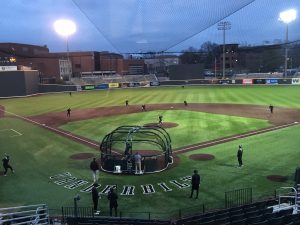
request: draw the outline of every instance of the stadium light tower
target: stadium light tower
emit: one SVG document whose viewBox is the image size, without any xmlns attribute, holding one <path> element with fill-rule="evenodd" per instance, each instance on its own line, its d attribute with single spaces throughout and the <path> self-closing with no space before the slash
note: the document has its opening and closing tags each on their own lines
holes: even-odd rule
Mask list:
<svg viewBox="0 0 300 225">
<path fill-rule="evenodd" d="M 287 70 L 288 52 L 288 24 L 296 19 L 297 15 L 297 14 L 296 10 L 292 9 L 289 10 L 285 11 L 284 11 L 280 13 L 279 17 L 279 21 L 281 21 L 286 24 L 286 31 L 285 48 L 285 59 L 284 76 L 286 79 L 287 75 Z"/>
<path fill-rule="evenodd" d="M 69 56 L 69 45 L 68 40 L 70 35 L 74 34 L 76 31 L 76 25 L 73 21 L 65 19 L 59 19 L 61 20 L 56 20 L 54 23 L 54 28 L 57 34 L 58 34 L 64 37 L 66 42 L 67 52 L 67 56 L 68 66 L 72 68 L 72 65 Z M 68 75 L 70 78 L 70 76 L 71 71 Z M 67 70 L 70 71 L 72 70 Z"/>
<path fill-rule="evenodd" d="M 225 60 L 226 62 L 225 57 L 225 32 L 226 30 L 230 30 L 231 28 L 231 23 L 227 21 L 221 21 L 223 22 L 219 22 L 218 25 L 218 30 L 223 30 L 223 65 L 222 74 L 223 72 L 222 79 L 226 78 L 225 77 Z"/>
</svg>

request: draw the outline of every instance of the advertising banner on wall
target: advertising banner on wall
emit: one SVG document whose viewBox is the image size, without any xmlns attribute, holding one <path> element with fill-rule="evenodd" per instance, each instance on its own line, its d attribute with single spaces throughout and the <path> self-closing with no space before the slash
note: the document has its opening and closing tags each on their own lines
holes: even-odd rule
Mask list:
<svg viewBox="0 0 300 225">
<path fill-rule="evenodd" d="M 265 84 L 266 80 L 265 82 L 265 79 L 253 79 L 253 84 Z"/>
<path fill-rule="evenodd" d="M 100 84 L 96 86 L 96 89 L 108 89 L 108 84 Z"/>
<path fill-rule="evenodd" d="M 140 87 L 140 83 L 139 82 L 135 82 L 134 83 L 130 83 L 129 82 L 128 87 Z"/>
<path fill-rule="evenodd" d="M 108 84 L 109 88 L 119 88 L 119 83 L 110 83 Z"/>
<path fill-rule="evenodd" d="M 271 85 L 278 84 L 278 79 L 266 79 L 266 82 L 264 83 Z"/>
<path fill-rule="evenodd" d="M 292 78 L 292 84 L 295 85 L 300 85 L 300 78 Z"/>
<path fill-rule="evenodd" d="M 159 82 L 157 81 L 152 81 L 151 83 L 150 81 L 150 86 L 159 86 Z"/>
<path fill-rule="evenodd" d="M 85 85 L 87 86 L 82 86 L 82 90 L 94 90 L 95 89 L 95 85 Z"/>
<path fill-rule="evenodd" d="M 243 79 L 242 82 L 242 84 L 253 84 L 253 80 L 251 79 Z"/>
<path fill-rule="evenodd" d="M 122 88 L 126 88 L 129 87 L 129 83 L 120 83 L 120 87 Z"/>
<path fill-rule="evenodd" d="M 278 84 L 292 84 L 292 79 L 288 78 L 290 79 L 284 78 L 282 79 L 278 79 Z"/>
<path fill-rule="evenodd" d="M 218 83 L 221 84 L 231 84 L 232 82 L 232 80 L 218 80 Z"/>
<path fill-rule="evenodd" d="M 3 71 L 17 71 L 17 66 L 0 66 L 0 70 Z"/>
<path fill-rule="evenodd" d="M 82 87 L 80 85 L 76 85 L 76 91 L 82 91 Z"/>
</svg>

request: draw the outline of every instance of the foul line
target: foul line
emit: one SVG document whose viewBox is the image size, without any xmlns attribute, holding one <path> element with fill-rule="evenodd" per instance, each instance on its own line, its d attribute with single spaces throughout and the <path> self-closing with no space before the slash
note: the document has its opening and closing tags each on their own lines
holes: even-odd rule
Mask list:
<svg viewBox="0 0 300 225">
<path fill-rule="evenodd" d="M 56 132 L 72 138 L 88 144 L 97 147 L 99 147 L 100 146 L 96 144 L 87 140 L 81 138 L 65 132 L 60 130 L 46 125 L 47 124 L 42 124 L 33 120 L 30 119 L 16 114 L 11 112 L 9 112 L 5 110 L 0 109 L 0 111 L 2 111 L 15 116 L 16 117 L 20 118 L 29 122 L 36 124 L 40 126 Z M 121 155 L 121 153 L 117 152 L 113 152 L 120 155 Z"/>
<path fill-rule="evenodd" d="M 287 124 L 268 128 L 258 131 L 254 131 L 247 133 L 230 137 L 225 138 L 216 140 L 201 144 L 197 144 L 189 147 L 182 148 L 178 150 L 173 151 L 173 153 L 178 153 L 190 150 L 194 150 L 205 147 L 212 146 L 212 145 L 226 142 L 235 140 L 236 139 L 252 136 L 258 134 L 265 133 L 269 131 L 273 131 L 279 129 L 285 128 L 291 126 L 299 124 L 297 123 L 299 122 L 295 122 Z"/>
</svg>

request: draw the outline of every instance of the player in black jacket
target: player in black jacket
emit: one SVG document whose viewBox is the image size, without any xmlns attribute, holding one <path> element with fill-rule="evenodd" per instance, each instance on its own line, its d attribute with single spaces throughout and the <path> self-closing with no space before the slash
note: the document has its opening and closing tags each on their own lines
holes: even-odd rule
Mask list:
<svg viewBox="0 0 300 225">
<path fill-rule="evenodd" d="M 4 172 L 4 176 L 8 175 L 7 174 L 8 169 L 10 169 L 14 174 L 14 171 L 10 164 L 9 163 L 10 159 L 8 155 L 6 153 L 5 156 L 2 160 L 3 164 L 3 167 L 5 171 Z"/>
<path fill-rule="evenodd" d="M 199 192 L 200 180 L 200 175 L 199 175 L 197 170 L 194 170 L 194 174 L 192 176 L 192 180 L 191 182 L 192 186 L 190 198 L 194 197 L 193 196 L 194 189 L 196 192 L 196 200 L 198 197 Z"/>
<path fill-rule="evenodd" d="M 111 217 L 112 215 L 112 211 L 113 207 L 115 211 L 115 215 L 117 218 L 117 209 L 118 205 L 117 198 L 118 200 L 118 195 L 115 193 L 113 188 L 110 188 L 110 192 L 109 192 L 107 197 L 109 201 L 110 215 Z"/>
<path fill-rule="evenodd" d="M 237 153 L 237 157 L 239 165 L 239 167 L 242 167 L 243 165 L 242 158 L 243 154 L 243 150 L 242 145 L 239 145 L 239 147 Z"/>
</svg>

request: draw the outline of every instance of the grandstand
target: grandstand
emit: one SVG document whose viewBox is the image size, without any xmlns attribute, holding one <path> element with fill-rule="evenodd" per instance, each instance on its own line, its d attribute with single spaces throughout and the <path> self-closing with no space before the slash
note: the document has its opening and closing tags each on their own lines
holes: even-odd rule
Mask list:
<svg viewBox="0 0 300 225">
<path fill-rule="evenodd" d="M 156 82 L 158 81 L 157 77 L 153 74 L 141 75 L 123 75 L 125 76 L 117 75 L 95 75 L 93 72 L 93 75 L 85 75 L 81 77 L 77 77 L 71 78 L 71 83 L 75 85 L 96 85 L 100 84 L 117 83 L 129 83 L 148 82 Z"/>
<path fill-rule="evenodd" d="M 277 73 L 249 73 L 235 74 L 234 77 L 236 79 L 241 79 L 248 78 L 253 79 L 257 78 L 259 79 L 266 78 L 264 79 L 275 78 L 283 78 L 283 73 L 279 73 L 275 72 Z"/>
</svg>

